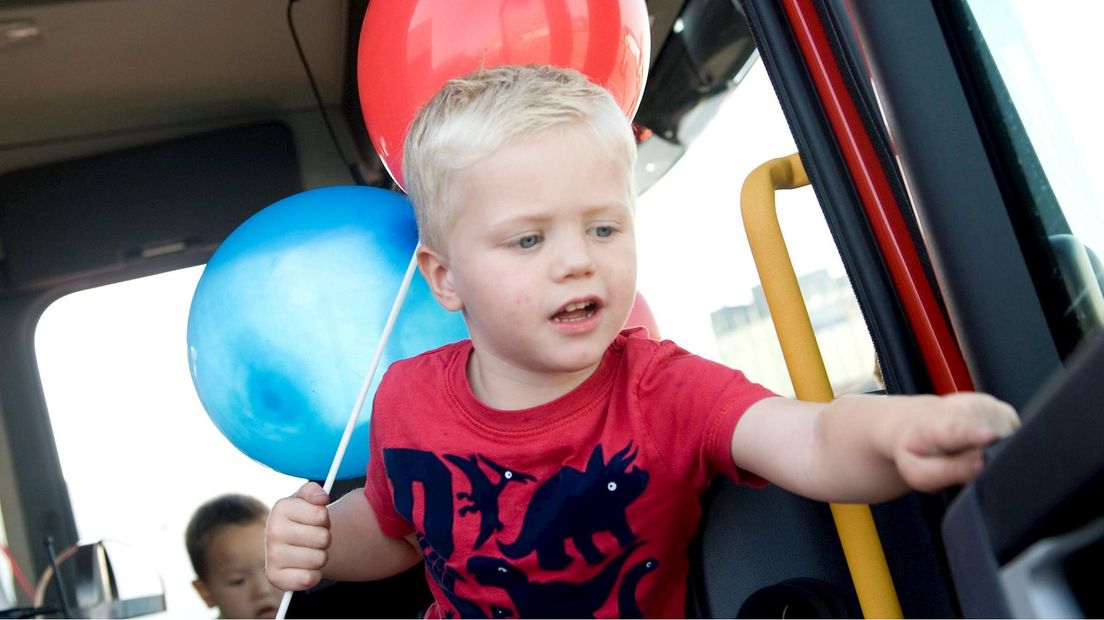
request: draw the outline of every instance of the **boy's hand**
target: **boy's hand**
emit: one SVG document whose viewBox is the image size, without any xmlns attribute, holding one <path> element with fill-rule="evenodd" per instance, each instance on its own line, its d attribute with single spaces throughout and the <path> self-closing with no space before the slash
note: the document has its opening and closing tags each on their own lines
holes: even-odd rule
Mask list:
<svg viewBox="0 0 1104 620">
<path fill-rule="evenodd" d="M 998 439 L 1010 435 L 1019 425 L 1019 418 L 1011 406 L 988 395 L 977 393 L 958 393 L 940 397 L 920 397 L 914 402 L 919 407 L 904 426 L 895 447 L 893 457 L 900 476 L 913 489 L 929 492 L 968 482 L 978 474 L 984 463 L 984 448 Z"/>
<path fill-rule="evenodd" d="M 266 529 L 266 576 L 273 585 L 283 591 L 293 591 L 304 590 L 317 584 L 322 578 L 321 568 L 328 562 L 328 552 L 331 542 L 330 519 L 327 505 L 330 499 L 321 486 L 314 482 L 307 482 L 292 496 L 279 500 L 273 507 L 268 519 Z"/>
</svg>

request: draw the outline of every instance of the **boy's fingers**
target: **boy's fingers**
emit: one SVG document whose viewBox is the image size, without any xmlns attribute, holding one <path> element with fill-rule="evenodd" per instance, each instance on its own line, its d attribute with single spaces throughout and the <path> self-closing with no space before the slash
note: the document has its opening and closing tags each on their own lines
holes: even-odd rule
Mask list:
<svg viewBox="0 0 1104 620">
<path fill-rule="evenodd" d="M 996 433 L 986 426 L 978 426 L 954 419 L 946 419 L 909 437 L 906 446 L 908 453 L 918 458 L 946 457 L 987 445 L 996 439 Z"/>
<path fill-rule="evenodd" d="M 932 456 L 943 454 L 953 454 L 988 445 L 998 438 L 998 432 L 989 425 L 972 423 L 967 420 L 955 420 L 941 426 L 932 443 L 934 448 Z"/>
<path fill-rule="evenodd" d="M 921 491 L 930 492 L 954 485 L 963 484 L 973 479 L 981 470 L 984 461 L 981 449 L 975 449 L 955 454 L 929 457 L 918 455 L 910 455 L 900 468 L 901 474 L 912 488 Z"/>
<path fill-rule="evenodd" d="M 302 569 L 310 571 L 320 570 L 326 563 L 328 559 L 328 551 L 321 549 L 290 545 L 281 545 L 271 550 L 268 564 L 278 571 L 290 569 Z"/>
<path fill-rule="evenodd" d="M 303 547 L 289 544 L 270 545 L 267 550 L 265 572 L 269 582 L 280 590 L 289 591 L 305 590 L 321 581 L 321 569 L 328 560 L 328 553 L 325 549 Z"/>
<path fill-rule="evenodd" d="M 284 519 L 295 523 L 320 527 L 329 528 L 330 524 L 328 508 L 324 505 L 314 505 L 296 498 L 286 502 L 280 506 L 280 513 Z"/>
<path fill-rule="evenodd" d="M 331 530 L 327 527 L 304 527 L 298 533 L 298 539 L 301 546 L 317 549 L 325 550 L 330 547 L 332 540 Z"/>
<path fill-rule="evenodd" d="M 283 546 L 294 546 L 324 550 L 329 548 L 332 539 L 330 530 L 326 527 L 311 525 L 305 525 L 298 523 L 287 521 L 273 527 L 268 536 L 268 540 L 273 543 L 272 547 Z"/>
<path fill-rule="evenodd" d="M 931 426 L 927 432 L 915 438 L 918 442 L 909 449 L 919 456 L 933 456 L 943 454 L 951 454 L 986 446 L 1000 438 L 1010 435 L 1019 425 L 1019 418 L 1011 406 L 987 395 L 968 393 L 951 396 L 946 401 L 949 406 L 939 422 Z"/>
<path fill-rule="evenodd" d="M 958 408 L 952 410 L 952 417 L 992 429 L 997 437 L 1004 437 L 1010 434 L 1018 428 L 1020 423 L 1019 417 L 1014 408 L 1010 405 L 988 394 L 976 393 L 958 393 L 948 397 L 948 401 L 952 406 Z"/>
<path fill-rule="evenodd" d="M 323 506 L 329 503 L 329 495 L 315 482 L 311 481 L 304 484 L 293 496 L 305 500 L 310 503 L 316 505 Z"/>
<path fill-rule="evenodd" d="M 998 437 L 1005 437 L 1009 435 L 1019 428 L 1021 421 L 1017 412 L 1011 405 L 1002 401 L 996 401 L 994 408 L 992 419 L 992 423 L 994 428 L 997 432 Z"/>
<path fill-rule="evenodd" d="M 266 576 L 272 585 L 284 591 L 299 591 L 313 586 L 321 580 L 321 568 L 327 563 L 329 547 L 332 539 L 328 507 L 328 496 L 317 483 L 307 482 L 293 495 L 277 502 L 272 511 L 266 527 Z"/>
<path fill-rule="evenodd" d="M 321 572 L 316 570 L 308 570 L 296 568 L 285 568 L 276 570 L 266 571 L 266 576 L 271 584 L 278 589 L 282 591 L 302 591 L 314 586 L 321 581 Z"/>
</svg>

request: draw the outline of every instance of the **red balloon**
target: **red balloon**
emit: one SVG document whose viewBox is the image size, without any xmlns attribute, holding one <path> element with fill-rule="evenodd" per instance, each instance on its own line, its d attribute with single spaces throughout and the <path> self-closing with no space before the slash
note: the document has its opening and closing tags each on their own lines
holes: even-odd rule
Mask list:
<svg viewBox="0 0 1104 620">
<path fill-rule="evenodd" d="M 645 0 L 371 0 L 362 23 L 357 62 L 358 90 L 365 123 L 373 144 L 392 177 L 402 187 L 403 141 L 416 113 L 446 81 L 478 69 L 510 64 L 548 64 L 576 69 L 610 91 L 630 120 L 638 108 L 646 79 L 650 54 L 650 28 Z"/>
<path fill-rule="evenodd" d="M 661 336 L 659 330 L 656 320 L 647 302 L 641 294 L 637 292 L 628 318 L 625 323 L 624 328 L 639 327 L 644 327 L 647 331 L 650 338 L 660 340 Z"/>
</svg>

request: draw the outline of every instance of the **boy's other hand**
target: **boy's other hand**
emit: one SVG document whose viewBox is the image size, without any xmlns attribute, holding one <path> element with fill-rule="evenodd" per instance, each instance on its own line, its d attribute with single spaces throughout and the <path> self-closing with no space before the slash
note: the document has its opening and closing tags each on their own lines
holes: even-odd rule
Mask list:
<svg viewBox="0 0 1104 620">
<path fill-rule="evenodd" d="M 899 474 L 909 486 L 916 490 L 929 492 L 968 482 L 979 473 L 984 463 L 984 448 L 995 441 L 1012 433 L 1019 425 L 1019 418 L 1011 406 L 989 395 L 978 393 L 957 393 L 939 397 L 918 397 L 914 402 L 917 407 L 896 443 L 894 459 Z"/>
<path fill-rule="evenodd" d="M 266 527 L 266 577 L 276 587 L 285 591 L 304 590 L 317 584 L 322 578 L 321 568 L 328 562 L 328 552 L 331 542 L 330 519 L 327 506 L 329 498 L 325 491 L 316 482 L 308 482 L 293 495 L 278 501 L 271 510 Z"/>
</svg>

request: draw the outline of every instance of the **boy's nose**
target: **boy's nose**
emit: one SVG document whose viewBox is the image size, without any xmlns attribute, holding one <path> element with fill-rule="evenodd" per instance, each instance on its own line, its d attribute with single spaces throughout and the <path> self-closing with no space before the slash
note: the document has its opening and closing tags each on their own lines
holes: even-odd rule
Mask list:
<svg viewBox="0 0 1104 620">
<path fill-rule="evenodd" d="M 593 274 L 595 265 L 591 251 L 586 239 L 573 237 L 564 240 L 558 249 L 557 259 L 554 266 L 554 278 L 558 280 L 585 276 Z"/>
</svg>

